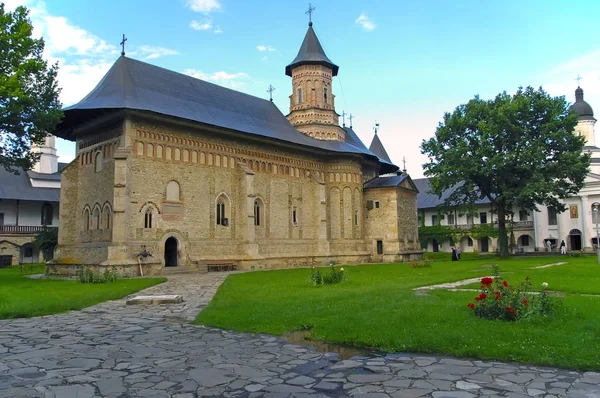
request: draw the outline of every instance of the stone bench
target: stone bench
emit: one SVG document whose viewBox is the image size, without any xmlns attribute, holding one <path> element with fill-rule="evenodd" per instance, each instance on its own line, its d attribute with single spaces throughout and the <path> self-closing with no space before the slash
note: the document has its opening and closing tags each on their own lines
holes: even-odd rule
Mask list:
<svg viewBox="0 0 600 398">
<path fill-rule="evenodd" d="M 207 271 L 210 272 L 220 272 L 233 271 L 237 270 L 237 268 L 236 264 L 232 263 L 210 263 L 206 265 L 207 267 Z"/>
</svg>

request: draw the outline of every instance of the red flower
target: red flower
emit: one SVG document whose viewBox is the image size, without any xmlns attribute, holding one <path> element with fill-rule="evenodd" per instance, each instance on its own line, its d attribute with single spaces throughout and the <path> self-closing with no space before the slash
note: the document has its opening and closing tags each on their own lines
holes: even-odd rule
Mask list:
<svg viewBox="0 0 600 398">
<path fill-rule="evenodd" d="M 475 307 L 476 306 L 472 303 L 469 303 L 468 306 L 469 308 L 474 309 Z"/>
<path fill-rule="evenodd" d="M 550 292 L 547 291 L 545 291 L 544 294 L 546 295 Z"/>
<path fill-rule="evenodd" d="M 482 277 L 481 283 L 484 285 L 489 286 L 493 283 L 493 279 L 490 277 L 484 277 L 483 279 Z"/>
<path fill-rule="evenodd" d="M 522 302 L 526 307 L 528 304 L 528 300 L 526 298 L 522 298 Z"/>
<path fill-rule="evenodd" d="M 504 286 L 507 287 L 508 287 L 508 282 L 504 280 L 503 283 Z"/>
<path fill-rule="evenodd" d="M 480 296 L 476 297 L 475 298 L 476 301 L 480 301 L 482 299 L 479 297 Z"/>
<path fill-rule="evenodd" d="M 479 297 L 482 301 L 483 300 L 487 298 L 487 297 L 486 293 L 481 293 Z"/>
<path fill-rule="evenodd" d="M 511 307 L 510 306 L 506 306 L 506 308 L 510 313 L 511 314 L 515 315 L 513 314 L 515 314 L 515 310 Z"/>
</svg>

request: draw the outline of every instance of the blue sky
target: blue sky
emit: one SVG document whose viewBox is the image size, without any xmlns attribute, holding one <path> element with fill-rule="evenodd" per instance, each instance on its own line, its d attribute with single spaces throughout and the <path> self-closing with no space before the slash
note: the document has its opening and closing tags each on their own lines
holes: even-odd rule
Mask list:
<svg viewBox="0 0 600 398">
<path fill-rule="evenodd" d="M 467 101 L 477 93 L 487 99 L 504 90 L 512 92 L 520 85 L 544 86 L 552 95 L 566 95 L 569 101 L 574 101 L 575 77 L 581 73 L 586 100 L 600 112 L 600 1 L 462 1 L 315 0 L 314 27 L 330 59 L 341 67 L 333 87 L 338 111 L 354 114 L 354 128 L 368 147 L 372 138 L 374 122 L 380 122 L 380 137 L 393 161 L 398 164 L 406 157 L 408 170 L 414 178 L 422 176 L 421 164 L 427 161 L 418 148 L 421 141 L 432 136 L 444 113 Z M 44 37 L 47 43 L 45 57 L 60 64 L 59 80 L 63 90 L 61 98 L 65 105 L 75 103 L 90 91 L 119 56 L 121 34 L 128 36 L 126 51 L 128 56 L 265 98 L 268 84 L 275 86 L 274 101 L 285 115 L 288 111 L 292 80 L 284 74 L 284 68 L 295 56 L 306 31 L 308 2 L 292 0 L 172 0 L 168 1 L 146 0 L 84 2 L 72 0 L 7 0 L 9 10 L 20 3 L 30 7 L 36 34 Z M 74 157 L 74 145 L 60 141 L 59 152 L 62 162 Z"/>
</svg>

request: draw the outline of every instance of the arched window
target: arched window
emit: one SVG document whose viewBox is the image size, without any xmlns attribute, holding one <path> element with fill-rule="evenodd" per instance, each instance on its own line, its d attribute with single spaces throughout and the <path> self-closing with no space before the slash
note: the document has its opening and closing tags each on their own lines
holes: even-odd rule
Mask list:
<svg viewBox="0 0 600 398">
<path fill-rule="evenodd" d="M 169 201 L 179 202 L 180 200 L 180 188 L 179 184 L 175 181 L 171 181 L 167 183 L 166 190 L 166 200 Z"/>
<path fill-rule="evenodd" d="M 324 91 L 324 103 L 328 104 L 328 90 L 325 86 Z"/>
<path fill-rule="evenodd" d="M 227 216 L 226 214 L 227 208 L 226 203 L 227 205 L 227 199 L 223 196 L 222 196 L 218 198 L 216 205 L 216 224 L 218 225 L 227 226 L 229 225 Z"/>
<path fill-rule="evenodd" d="M 110 205 L 106 204 L 104 208 L 102 214 L 102 229 L 111 229 L 111 225 L 112 213 Z"/>
<path fill-rule="evenodd" d="M 88 208 L 87 207 L 84 211 L 84 226 L 83 224 L 84 231 L 89 231 L 90 229 L 90 213 Z"/>
<path fill-rule="evenodd" d="M 256 199 L 254 202 L 254 224 L 255 226 L 259 226 L 264 225 L 264 209 L 262 201 L 260 199 Z"/>
<path fill-rule="evenodd" d="M 297 102 L 298 104 L 302 104 L 303 100 L 302 93 L 302 88 L 298 88 L 297 91 Z"/>
<path fill-rule="evenodd" d="M 92 229 L 99 230 L 100 228 L 100 208 L 98 207 L 96 207 L 93 212 L 93 224 Z"/>
<path fill-rule="evenodd" d="M 49 203 L 47 202 L 42 205 L 41 214 L 41 225 L 46 226 L 52 225 L 53 217 L 53 206 Z"/>
<path fill-rule="evenodd" d="M 153 215 L 152 208 L 148 208 L 145 213 L 144 220 L 144 228 L 152 228 L 152 221 Z"/>
<path fill-rule="evenodd" d="M 94 159 L 94 168 L 95 172 L 98 172 L 102 170 L 102 165 L 103 157 L 101 152 L 97 152 Z"/>
</svg>

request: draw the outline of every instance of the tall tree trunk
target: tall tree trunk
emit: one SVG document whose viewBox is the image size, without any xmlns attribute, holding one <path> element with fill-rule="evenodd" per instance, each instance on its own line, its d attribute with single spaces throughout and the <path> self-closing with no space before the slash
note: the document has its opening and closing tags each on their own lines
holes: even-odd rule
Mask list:
<svg viewBox="0 0 600 398">
<path fill-rule="evenodd" d="M 505 259 L 509 258 L 510 256 L 508 245 L 508 239 L 506 231 L 506 223 L 505 210 L 504 205 L 501 204 L 497 206 L 498 225 L 499 233 L 498 241 L 499 247 L 500 258 Z"/>
</svg>

